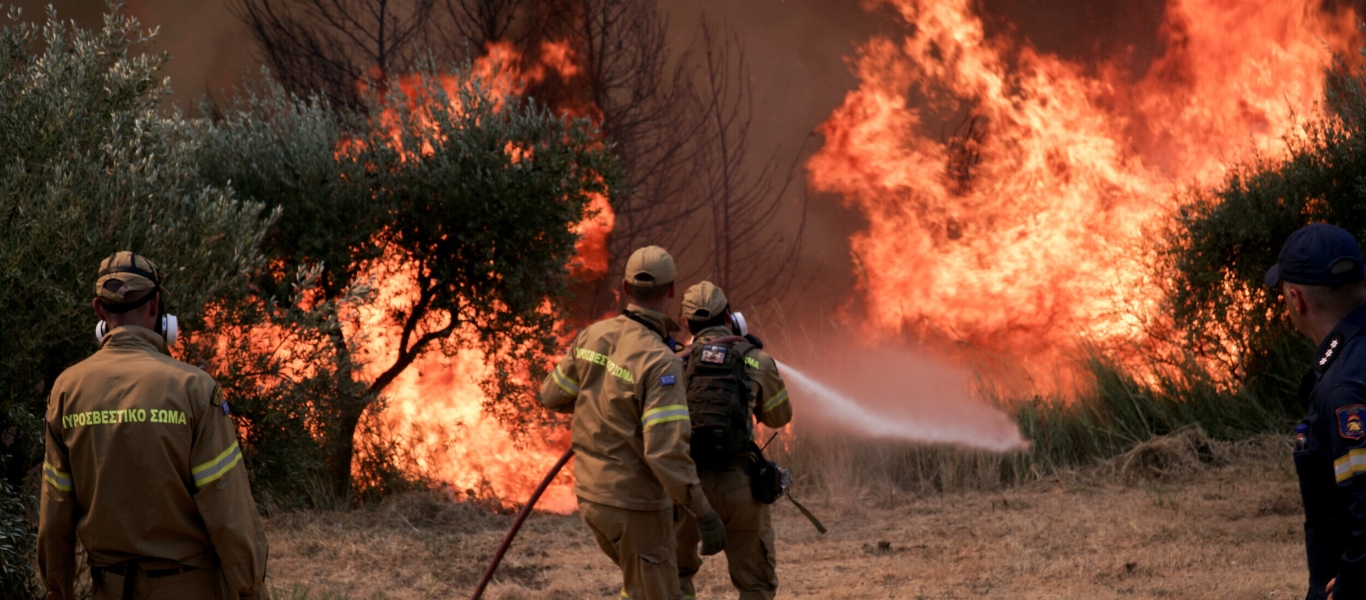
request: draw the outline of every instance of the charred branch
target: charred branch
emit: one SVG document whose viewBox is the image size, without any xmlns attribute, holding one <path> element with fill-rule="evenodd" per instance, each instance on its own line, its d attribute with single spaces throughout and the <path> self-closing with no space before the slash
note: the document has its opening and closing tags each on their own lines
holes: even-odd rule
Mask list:
<svg viewBox="0 0 1366 600">
<path fill-rule="evenodd" d="M 947 158 L 945 172 L 950 192 L 959 197 L 971 192 L 975 177 L 976 168 L 982 161 L 981 153 L 988 131 L 988 122 L 985 117 L 970 114 L 956 126 L 952 134 L 945 137 L 943 141 Z"/>
<path fill-rule="evenodd" d="M 320 91 L 337 106 L 358 107 L 360 89 L 365 82 L 382 82 L 386 75 L 410 66 L 425 50 L 426 31 L 437 0 L 230 0 L 229 7 L 246 25 L 259 46 L 263 59 L 286 89 L 301 97 Z"/>
<path fill-rule="evenodd" d="M 703 228 L 712 256 L 707 277 L 727 291 L 729 297 L 757 303 L 782 294 L 790 284 L 804 220 L 799 222 L 793 234 L 778 221 L 785 204 L 797 162 L 780 169 L 777 149 L 756 159 L 750 155 L 750 130 L 753 120 L 753 96 L 744 49 L 734 31 L 717 32 L 704 20 L 700 27 L 702 35 L 700 81 L 694 97 L 698 113 L 703 117 L 695 168 L 697 175 L 694 193 L 711 217 Z M 805 205 L 797 205 L 803 218 Z"/>
</svg>

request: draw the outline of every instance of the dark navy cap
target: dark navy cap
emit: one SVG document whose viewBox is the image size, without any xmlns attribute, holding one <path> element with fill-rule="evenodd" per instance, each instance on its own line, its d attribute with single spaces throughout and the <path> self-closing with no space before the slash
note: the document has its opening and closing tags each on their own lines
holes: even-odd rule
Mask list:
<svg viewBox="0 0 1366 600">
<path fill-rule="evenodd" d="M 1366 279 L 1366 264 L 1357 241 L 1348 231 L 1335 226 L 1316 222 L 1294 232 L 1287 240 L 1278 257 L 1278 262 L 1269 269 L 1264 279 L 1266 286 L 1274 288 L 1282 281 L 1306 285 L 1337 287 Z"/>
</svg>

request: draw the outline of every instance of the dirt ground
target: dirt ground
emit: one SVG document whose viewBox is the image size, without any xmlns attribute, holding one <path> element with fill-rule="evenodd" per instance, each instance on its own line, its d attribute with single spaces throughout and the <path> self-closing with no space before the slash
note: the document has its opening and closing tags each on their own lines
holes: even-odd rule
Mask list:
<svg viewBox="0 0 1366 600">
<path fill-rule="evenodd" d="M 833 599 L 1080 598 L 1300 598 L 1307 578 L 1303 555 L 1301 506 L 1286 440 L 1269 439 L 1221 449 L 1222 457 L 1166 478 L 1131 477 L 1112 464 L 994 492 L 941 493 L 924 496 L 863 493 L 804 500 L 831 530 L 822 536 L 785 500 L 774 506 L 779 555 L 780 597 Z M 269 519 L 270 581 L 279 598 L 415 599 L 468 597 L 511 520 L 476 507 L 409 495 L 368 510 L 326 514 L 287 514 Z M 564 600 L 616 598 L 620 574 L 598 549 L 579 517 L 536 513 L 527 523 L 485 598 L 492 600 Z M 709 560 L 698 577 L 700 599 L 736 598 L 719 557 Z"/>
</svg>

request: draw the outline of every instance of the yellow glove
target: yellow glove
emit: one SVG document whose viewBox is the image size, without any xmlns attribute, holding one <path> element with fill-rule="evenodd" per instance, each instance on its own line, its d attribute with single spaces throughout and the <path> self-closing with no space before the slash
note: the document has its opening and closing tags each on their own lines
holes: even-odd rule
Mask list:
<svg viewBox="0 0 1366 600">
<path fill-rule="evenodd" d="M 713 555 L 720 552 L 725 548 L 726 540 L 726 534 L 724 524 L 716 511 L 714 509 L 697 521 L 702 541 L 701 555 Z"/>
</svg>

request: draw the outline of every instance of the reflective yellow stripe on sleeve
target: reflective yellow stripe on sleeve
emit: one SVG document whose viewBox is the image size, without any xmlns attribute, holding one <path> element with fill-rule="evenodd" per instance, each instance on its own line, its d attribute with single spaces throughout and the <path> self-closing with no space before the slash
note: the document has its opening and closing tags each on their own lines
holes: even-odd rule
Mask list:
<svg viewBox="0 0 1366 600">
<path fill-rule="evenodd" d="M 45 461 L 43 464 L 43 478 L 59 491 L 68 492 L 73 490 L 73 483 L 70 474 L 58 471 L 54 466 Z"/>
<path fill-rule="evenodd" d="M 564 374 L 561 370 L 559 366 L 556 366 L 552 374 L 555 383 L 565 392 L 571 396 L 577 396 L 580 392 L 580 384 L 576 381 Z"/>
<path fill-rule="evenodd" d="M 1339 483 L 1343 482 L 1357 474 L 1366 473 L 1366 449 L 1354 449 L 1347 454 L 1337 459 L 1334 464 L 1335 468 L 1336 480 Z"/>
<path fill-rule="evenodd" d="M 191 470 L 196 487 L 201 489 L 206 485 L 220 478 L 238 464 L 242 460 L 241 451 L 238 443 L 234 441 L 230 447 L 215 458 L 196 467 Z"/>
<path fill-rule="evenodd" d="M 783 390 L 776 394 L 764 404 L 762 410 L 766 412 L 780 405 L 788 400 L 788 391 L 784 388 Z"/>
<path fill-rule="evenodd" d="M 642 418 L 642 424 L 646 430 L 655 425 L 667 422 L 676 421 L 685 421 L 689 420 L 689 414 L 687 405 L 666 405 L 649 410 L 645 412 Z"/>
</svg>

